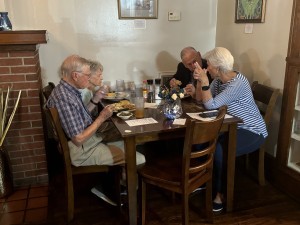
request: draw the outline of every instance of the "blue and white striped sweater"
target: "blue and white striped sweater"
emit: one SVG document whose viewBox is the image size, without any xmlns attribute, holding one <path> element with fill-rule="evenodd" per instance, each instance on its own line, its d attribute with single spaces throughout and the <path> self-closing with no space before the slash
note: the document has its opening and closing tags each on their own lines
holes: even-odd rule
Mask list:
<svg viewBox="0 0 300 225">
<path fill-rule="evenodd" d="M 223 105 L 227 105 L 229 114 L 236 116 L 242 119 L 244 123 L 238 124 L 238 129 L 244 129 L 248 130 L 257 134 L 261 134 L 266 138 L 268 134 L 265 123 L 254 100 L 250 85 L 246 77 L 239 73 L 237 73 L 236 77 L 232 78 L 231 80 L 224 84 L 219 79 L 215 79 L 210 85 L 213 98 L 208 101 L 204 103 L 205 109 L 217 109 Z"/>
</svg>

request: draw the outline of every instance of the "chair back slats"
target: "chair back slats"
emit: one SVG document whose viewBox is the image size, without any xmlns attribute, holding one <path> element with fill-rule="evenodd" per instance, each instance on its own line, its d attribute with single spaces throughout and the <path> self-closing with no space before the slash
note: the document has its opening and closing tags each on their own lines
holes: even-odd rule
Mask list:
<svg viewBox="0 0 300 225">
<path fill-rule="evenodd" d="M 46 100 L 47 101 L 52 92 L 52 91 L 55 87 L 55 84 L 52 82 L 48 82 L 48 85 L 43 88 L 42 91 L 44 96 Z"/>
<path fill-rule="evenodd" d="M 251 88 L 252 88 L 253 95 L 257 105 L 260 111 L 264 118 L 265 122 L 268 128 L 270 122 L 275 105 L 279 94 L 279 89 L 272 88 L 262 84 L 260 84 L 256 81 L 254 81 Z"/>
<path fill-rule="evenodd" d="M 194 176 L 199 177 L 203 176 L 202 170 L 205 173 L 211 173 L 213 165 L 213 155 L 216 147 L 216 143 L 220 129 L 222 125 L 228 107 L 224 106 L 219 109 L 219 113 L 216 119 L 209 121 L 205 121 L 187 120 L 187 127 L 184 144 L 182 164 L 182 172 L 183 174 L 182 179 L 187 186 L 188 184 L 188 179 Z M 199 145 L 204 146 L 199 150 L 195 149 L 195 145 Z"/>
<path fill-rule="evenodd" d="M 56 108 L 50 108 L 48 109 L 50 112 L 51 116 L 51 120 L 54 130 L 56 137 L 57 135 L 58 144 L 59 146 L 58 147 L 59 151 L 63 154 L 65 166 L 66 170 L 67 170 L 68 176 L 72 176 L 71 169 L 71 161 L 69 149 L 68 145 L 68 141 L 61 125 L 58 112 Z"/>
</svg>

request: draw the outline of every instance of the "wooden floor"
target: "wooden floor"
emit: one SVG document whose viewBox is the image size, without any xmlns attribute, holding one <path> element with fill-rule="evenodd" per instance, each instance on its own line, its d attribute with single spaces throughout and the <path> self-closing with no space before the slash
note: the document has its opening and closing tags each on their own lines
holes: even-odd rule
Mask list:
<svg viewBox="0 0 300 225">
<path fill-rule="evenodd" d="M 259 186 L 256 181 L 244 172 L 239 169 L 237 169 L 235 182 L 236 181 L 234 196 L 234 212 L 230 213 L 222 213 L 214 215 L 214 224 L 223 224 L 250 225 L 263 224 L 269 225 L 273 224 L 300 225 L 300 204 L 296 202 L 275 188 L 269 183 L 263 187 Z M 126 204 L 123 208 L 122 215 L 118 217 L 118 210 L 99 199 L 90 192 L 90 189 L 94 184 L 89 181 L 99 179 L 94 177 L 78 177 L 75 181 L 76 188 L 75 207 L 75 215 L 74 220 L 69 224 L 78 225 L 82 225 L 86 224 L 93 225 L 119 225 L 128 224 L 126 216 Z M 170 198 L 170 194 L 158 189 L 148 188 L 147 221 L 147 225 L 174 225 L 181 224 L 180 197 L 176 197 L 175 202 Z M 50 195 L 49 193 L 48 219 L 44 224 L 66 224 L 65 220 L 66 216 L 64 190 L 62 186 L 63 180 L 61 176 L 57 176 L 49 187 Z M 202 212 L 203 193 L 199 192 L 191 197 L 190 220 L 190 225 L 206 224 Z"/>
</svg>

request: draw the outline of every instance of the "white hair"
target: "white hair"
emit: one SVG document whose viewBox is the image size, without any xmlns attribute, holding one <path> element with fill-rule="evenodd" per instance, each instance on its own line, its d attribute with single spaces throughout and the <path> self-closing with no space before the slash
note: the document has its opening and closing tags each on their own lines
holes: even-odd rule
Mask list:
<svg viewBox="0 0 300 225">
<path fill-rule="evenodd" d="M 233 70 L 234 59 L 232 55 L 229 50 L 223 47 L 217 47 L 212 50 L 206 53 L 203 57 L 204 58 L 214 67 L 218 68 L 220 72 L 226 73 Z"/>
</svg>

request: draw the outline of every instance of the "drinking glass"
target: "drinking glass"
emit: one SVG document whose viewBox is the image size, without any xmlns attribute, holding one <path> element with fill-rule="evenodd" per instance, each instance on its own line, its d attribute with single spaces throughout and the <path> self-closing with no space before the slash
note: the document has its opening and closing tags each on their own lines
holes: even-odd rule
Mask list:
<svg viewBox="0 0 300 225">
<path fill-rule="evenodd" d="M 142 97 L 135 97 L 134 99 L 135 109 L 136 107 L 135 112 L 135 116 L 137 119 L 140 118 L 144 118 L 144 98 Z"/>
<path fill-rule="evenodd" d="M 116 91 L 119 92 L 123 92 L 125 89 L 125 84 L 124 80 L 116 80 Z"/>
</svg>

